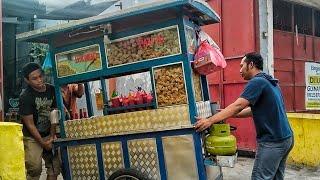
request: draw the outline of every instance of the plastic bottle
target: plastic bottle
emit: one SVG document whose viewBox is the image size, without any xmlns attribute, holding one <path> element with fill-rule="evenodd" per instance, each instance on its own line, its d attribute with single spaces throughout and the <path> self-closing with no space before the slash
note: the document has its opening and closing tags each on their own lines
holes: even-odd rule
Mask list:
<svg viewBox="0 0 320 180">
<path fill-rule="evenodd" d="M 86 108 L 83 108 L 83 118 L 88 118 L 88 116 Z"/>
<path fill-rule="evenodd" d="M 74 119 L 79 119 L 78 113 L 76 111 L 74 114 Z"/>
<path fill-rule="evenodd" d="M 79 110 L 79 118 L 82 119 L 83 117 L 83 112 L 81 108 Z"/>
</svg>

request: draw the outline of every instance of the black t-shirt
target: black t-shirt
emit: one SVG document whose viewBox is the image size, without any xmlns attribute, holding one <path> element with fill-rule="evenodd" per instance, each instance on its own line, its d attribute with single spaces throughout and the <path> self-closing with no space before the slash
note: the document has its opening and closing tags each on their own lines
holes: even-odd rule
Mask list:
<svg viewBox="0 0 320 180">
<path fill-rule="evenodd" d="M 49 117 L 50 111 L 54 108 L 56 108 L 55 91 L 53 86 L 49 84 L 46 84 L 46 91 L 44 92 L 40 92 L 36 91 L 32 88 L 29 86 L 20 94 L 19 103 L 19 114 L 23 116 L 32 114 L 33 116 L 34 123 L 39 132 L 42 137 L 48 136 L 50 133 L 50 129 L 51 125 Z M 24 124 L 23 126 L 23 132 L 24 136 L 30 137 L 32 136 Z"/>
</svg>

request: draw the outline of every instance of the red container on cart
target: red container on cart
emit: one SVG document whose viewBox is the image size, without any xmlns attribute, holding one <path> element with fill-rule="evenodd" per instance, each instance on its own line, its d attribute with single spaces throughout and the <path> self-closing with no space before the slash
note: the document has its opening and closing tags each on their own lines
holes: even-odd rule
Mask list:
<svg viewBox="0 0 320 180">
<path fill-rule="evenodd" d="M 143 100 L 145 104 L 146 102 L 148 104 L 152 102 L 153 98 L 153 96 L 151 94 L 147 93 L 146 92 L 143 96 Z"/>
<path fill-rule="evenodd" d="M 129 92 L 128 98 L 128 102 L 129 106 L 135 105 L 135 97 L 130 93 Z"/>
<path fill-rule="evenodd" d="M 74 118 L 72 119 L 79 119 L 79 116 L 77 112 L 74 113 Z"/>
<path fill-rule="evenodd" d="M 111 99 L 112 107 L 114 107 L 115 108 L 120 106 L 120 98 L 118 97 L 113 98 Z"/>
<path fill-rule="evenodd" d="M 138 91 L 135 96 L 135 104 L 140 105 L 138 104 L 143 104 L 144 103 L 143 98 L 143 94 L 142 93 Z"/>
<path fill-rule="evenodd" d="M 125 106 L 129 106 L 129 101 L 127 97 L 123 97 L 122 100 L 122 105 Z"/>
<path fill-rule="evenodd" d="M 129 99 L 128 100 L 129 106 L 135 105 L 135 99 L 133 98 Z"/>
<path fill-rule="evenodd" d="M 86 108 L 83 108 L 83 118 L 88 118 L 88 114 Z"/>
</svg>

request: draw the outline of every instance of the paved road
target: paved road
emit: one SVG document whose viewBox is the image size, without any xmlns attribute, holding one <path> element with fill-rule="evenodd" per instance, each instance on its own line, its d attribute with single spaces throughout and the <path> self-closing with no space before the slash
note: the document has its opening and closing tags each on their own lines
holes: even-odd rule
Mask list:
<svg viewBox="0 0 320 180">
<path fill-rule="evenodd" d="M 238 157 L 238 161 L 236 164 L 235 168 L 223 168 L 223 170 L 224 180 L 250 180 L 254 159 L 250 158 Z M 314 170 L 316 169 L 299 168 L 291 166 L 287 166 L 285 173 L 285 180 L 320 180 L 320 169 Z"/>
<path fill-rule="evenodd" d="M 254 159 L 253 158 L 239 157 L 238 156 L 238 161 L 236 164 L 235 168 L 223 168 L 223 170 L 224 180 L 250 180 Z M 301 168 L 303 169 L 290 166 L 288 166 L 285 173 L 285 180 L 320 180 L 320 169 L 314 170 L 316 169 Z M 41 180 L 46 180 L 46 175 L 44 170 L 40 179 Z M 62 180 L 64 179 L 60 176 L 59 175 L 58 180 Z"/>
</svg>

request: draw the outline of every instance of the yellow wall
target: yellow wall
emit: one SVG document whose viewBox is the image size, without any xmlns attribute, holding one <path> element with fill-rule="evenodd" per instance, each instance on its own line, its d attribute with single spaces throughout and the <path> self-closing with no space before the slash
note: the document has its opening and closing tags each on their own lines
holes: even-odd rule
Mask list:
<svg viewBox="0 0 320 180">
<path fill-rule="evenodd" d="M 320 114 L 315 114 L 293 113 L 288 113 L 288 117 L 292 128 L 294 133 L 295 143 L 294 147 L 289 156 L 288 161 L 291 164 L 307 165 L 308 166 L 316 167 L 320 165 Z"/>
<path fill-rule="evenodd" d="M 21 124 L 6 122 L 0 122 L 0 180 L 25 180 L 26 175 L 25 174 L 24 148 L 23 143 L 22 125 Z"/>
</svg>

